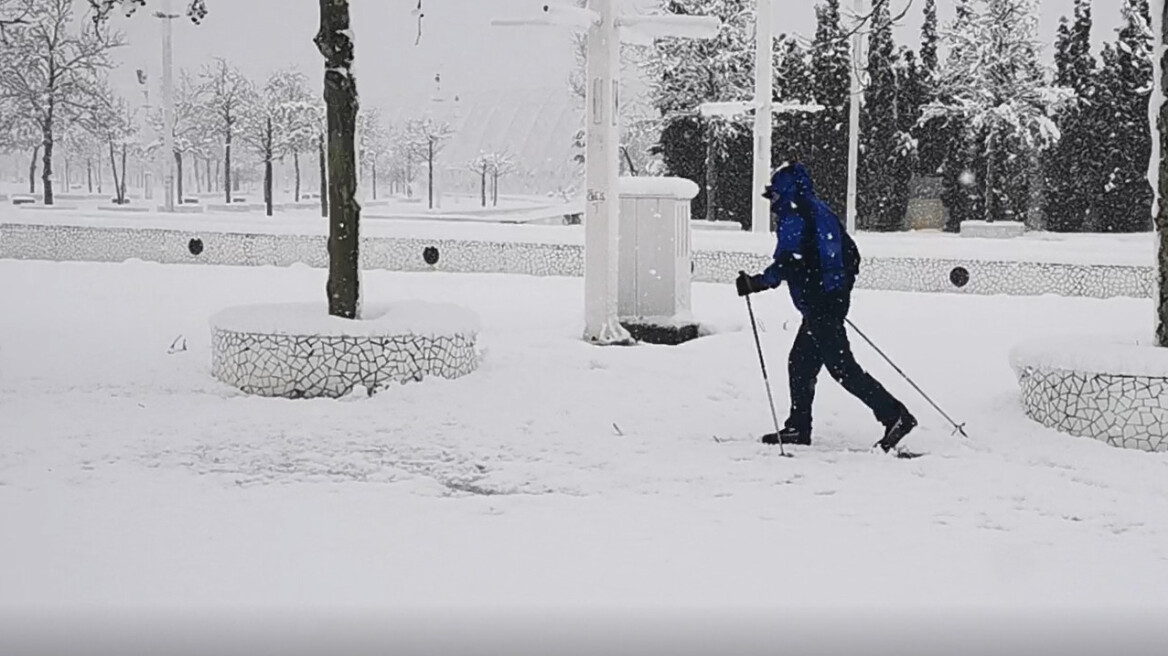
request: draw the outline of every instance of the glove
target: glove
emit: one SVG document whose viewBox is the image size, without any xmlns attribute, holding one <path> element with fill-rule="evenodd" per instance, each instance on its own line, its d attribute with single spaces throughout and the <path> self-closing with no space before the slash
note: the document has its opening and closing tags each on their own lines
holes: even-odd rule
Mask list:
<svg viewBox="0 0 1168 656">
<path fill-rule="evenodd" d="M 740 271 L 736 281 L 737 292 L 740 297 L 744 297 L 756 292 L 763 291 L 762 287 L 758 285 L 753 277 L 747 275 L 744 271 Z"/>
</svg>

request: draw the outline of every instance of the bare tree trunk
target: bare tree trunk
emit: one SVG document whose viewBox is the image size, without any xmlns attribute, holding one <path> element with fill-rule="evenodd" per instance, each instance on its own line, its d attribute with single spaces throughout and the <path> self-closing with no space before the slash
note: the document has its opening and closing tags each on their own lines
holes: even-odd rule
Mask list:
<svg viewBox="0 0 1168 656">
<path fill-rule="evenodd" d="M 124 204 L 124 186 L 119 183 L 118 171 L 117 167 L 115 147 L 112 138 L 109 142 L 109 155 L 111 168 L 115 190 L 115 202 L 119 205 Z"/>
<path fill-rule="evenodd" d="M 294 198 L 296 203 L 300 203 L 301 183 L 301 175 L 299 157 L 298 152 L 294 152 L 294 161 L 295 181 Z"/>
<path fill-rule="evenodd" d="M 176 192 L 176 204 L 182 204 L 184 196 L 184 179 L 183 160 L 182 153 L 178 151 L 174 151 L 174 156 L 176 167 L 176 183 L 177 187 Z"/>
<path fill-rule="evenodd" d="M 377 168 L 376 161 L 371 162 L 372 184 L 372 196 L 373 200 L 377 200 L 378 193 L 377 180 Z"/>
<path fill-rule="evenodd" d="M 29 194 L 35 194 L 35 182 L 38 157 L 42 146 L 38 145 L 34 148 L 29 168 Z"/>
<path fill-rule="evenodd" d="M 406 153 L 406 168 L 404 173 L 405 191 L 407 199 L 412 197 L 413 168 L 412 153 Z"/>
<path fill-rule="evenodd" d="M 330 193 L 328 181 L 325 141 L 325 137 L 323 133 L 318 137 L 319 163 L 319 174 L 320 178 L 319 187 L 319 193 L 321 204 L 321 209 L 322 217 L 329 218 L 329 193 Z"/>
<path fill-rule="evenodd" d="M 225 141 L 224 176 L 224 186 L 226 203 L 230 205 L 232 201 L 231 156 L 232 134 L 230 119 L 228 118 Z"/>
<path fill-rule="evenodd" d="M 428 192 L 429 202 L 428 204 L 430 209 L 434 209 L 434 166 L 435 148 L 434 141 L 431 137 L 428 144 L 428 156 L 427 160 L 428 170 Z"/>
<path fill-rule="evenodd" d="M 265 160 L 265 170 L 263 188 L 266 210 L 266 216 L 273 216 L 273 166 L 271 158 L 267 157 Z"/>
<path fill-rule="evenodd" d="M 217 177 L 212 174 L 212 158 L 209 156 L 205 161 L 205 177 L 207 189 L 207 192 L 210 193 L 214 191 L 214 187 Z"/>
<path fill-rule="evenodd" d="M 481 178 L 481 207 L 487 207 L 487 172 L 486 167 L 480 170 Z"/>
<path fill-rule="evenodd" d="M 123 143 L 121 155 L 121 165 L 122 173 L 121 177 L 120 196 L 123 203 L 126 202 L 127 166 L 127 152 L 128 148 L 127 144 Z"/>
<path fill-rule="evenodd" d="M 1159 204 L 1156 220 L 1158 236 L 1158 267 L 1156 299 L 1157 319 L 1156 334 L 1157 344 L 1161 347 L 1168 347 L 1168 100 L 1164 100 L 1160 107 L 1152 109 L 1158 112 L 1158 134 L 1161 157 L 1159 164 L 1158 178 Z M 1154 81 L 1160 86 L 1161 90 L 1168 91 L 1168 50 L 1161 57 L 1161 79 Z M 1161 44 L 1168 43 L 1168 3 L 1164 3 L 1161 21 L 1161 34 L 1156 36 Z M 1153 12 L 1157 8 L 1153 4 Z"/>
<path fill-rule="evenodd" d="M 359 103 L 356 82 L 352 72 L 354 46 L 350 36 L 349 0 L 320 0 L 320 29 L 314 41 L 325 60 L 324 96 L 326 101 L 329 144 L 328 169 L 329 173 L 330 219 L 329 253 L 330 267 L 327 289 L 330 315 L 353 319 L 357 318 L 360 310 L 359 265 L 359 238 L 360 204 L 356 198 L 357 184 L 357 167 L 354 138 Z"/>
<path fill-rule="evenodd" d="M 272 162 L 273 148 L 273 125 L 272 120 L 269 116 L 266 120 L 265 131 L 265 154 L 264 162 L 265 166 L 264 175 L 263 190 L 267 216 L 273 216 L 273 166 Z"/>
<path fill-rule="evenodd" d="M 87 158 L 86 161 L 87 181 L 87 185 L 88 193 L 91 194 L 93 193 L 93 181 L 92 162 L 91 158 Z"/>
<path fill-rule="evenodd" d="M 54 140 L 50 123 L 45 129 L 43 133 L 43 154 L 42 173 L 43 199 L 44 205 L 50 206 L 54 204 L 54 193 L 52 180 L 53 170 L 53 164 L 52 160 L 54 147 Z M 50 113 L 53 112 L 50 105 Z"/>
<path fill-rule="evenodd" d="M 71 189 L 71 174 L 69 158 L 64 156 L 63 160 L 64 164 L 65 178 L 65 189 L 66 193 L 69 193 Z"/>
</svg>

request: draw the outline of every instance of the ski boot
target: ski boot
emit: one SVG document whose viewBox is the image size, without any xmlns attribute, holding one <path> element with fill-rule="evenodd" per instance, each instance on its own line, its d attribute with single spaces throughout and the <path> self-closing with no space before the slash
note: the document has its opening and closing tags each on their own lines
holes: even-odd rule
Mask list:
<svg viewBox="0 0 1168 656">
<path fill-rule="evenodd" d="M 783 428 L 779 433 L 769 433 L 763 436 L 761 440 L 763 444 L 772 445 L 782 444 L 789 445 L 809 446 L 811 443 L 811 434 L 809 430 L 802 430 L 793 428 L 788 426 Z"/>
<path fill-rule="evenodd" d="M 885 425 L 885 432 L 883 438 L 873 446 L 878 446 L 886 453 L 892 451 L 902 439 L 912 431 L 918 424 L 914 416 L 906 409 L 902 408 L 897 417 Z"/>
</svg>

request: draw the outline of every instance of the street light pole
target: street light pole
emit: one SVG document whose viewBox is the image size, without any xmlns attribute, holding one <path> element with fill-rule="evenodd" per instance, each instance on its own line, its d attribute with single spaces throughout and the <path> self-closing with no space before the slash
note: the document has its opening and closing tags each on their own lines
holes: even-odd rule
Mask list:
<svg viewBox="0 0 1168 656">
<path fill-rule="evenodd" d="M 769 183 L 771 163 L 773 120 L 773 41 L 772 0 L 757 0 L 756 15 L 755 117 L 754 128 L 754 161 L 752 199 L 752 232 L 757 233 L 770 233 L 770 202 L 760 194 Z"/>
<path fill-rule="evenodd" d="M 866 0 L 854 0 L 854 7 L 856 18 L 852 43 L 851 64 L 851 84 L 849 126 L 848 172 L 846 228 L 849 233 L 855 234 L 857 227 L 857 209 L 859 139 L 861 107 L 864 95 L 860 75 L 863 65 L 863 37 L 861 27 L 866 8 Z"/>
<path fill-rule="evenodd" d="M 155 15 L 162 21 L 163 51 L 162 60 L 163 128 L 164 154 L 163 152 L 164 208 L 166 212 L 175 212 L 175 186 L 174 135 L 175 118 L 174 113 L 173 71 L 173 20 L 176 16 L 171 11 L 171 0 L 162 0 L 162 11 Z"/>
<path fill-rule="evenodd" d="M 585 273 L 585 337 L 591 341 L 606 344 L 630 342 L 630 336 L 617 320 L 618 285 L 619 193 L 618 187 L 619 109 L 620 36 L 617 31 L 616 0 L 592 0 L 588 6 L 599 15 L 599 24 L 587 32 L 587 125 L 585 245 L 584 257 Z"/>
</svg>

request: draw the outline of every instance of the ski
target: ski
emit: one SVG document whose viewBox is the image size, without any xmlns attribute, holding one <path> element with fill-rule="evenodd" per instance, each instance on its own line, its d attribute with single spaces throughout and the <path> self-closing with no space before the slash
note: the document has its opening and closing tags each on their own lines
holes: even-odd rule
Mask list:
<svg viewBox="0 0 1168 656">
<path fill-rule="evenodd" d="M 821 449 L 811 448 L 811 452 L 826 453 L 838 452 L 851 453 L 859 453 L 883 455 L 889 455 L 897 459 L 909 460 L 919 458 L 929 453 L 913 451 L 899 446 L 887 452 L 883 452 L 876 447 L 867 449 L 851 447 Z M 774 433 L 769 433 L 757 441 L 769 447 L 778 443 L 774 439 Z M 728 441 L 715 437 L 715 442 L 722 443 Z M 809 445 L 790 444 L 786 446 L 805 447 Z"/>
</svg>

